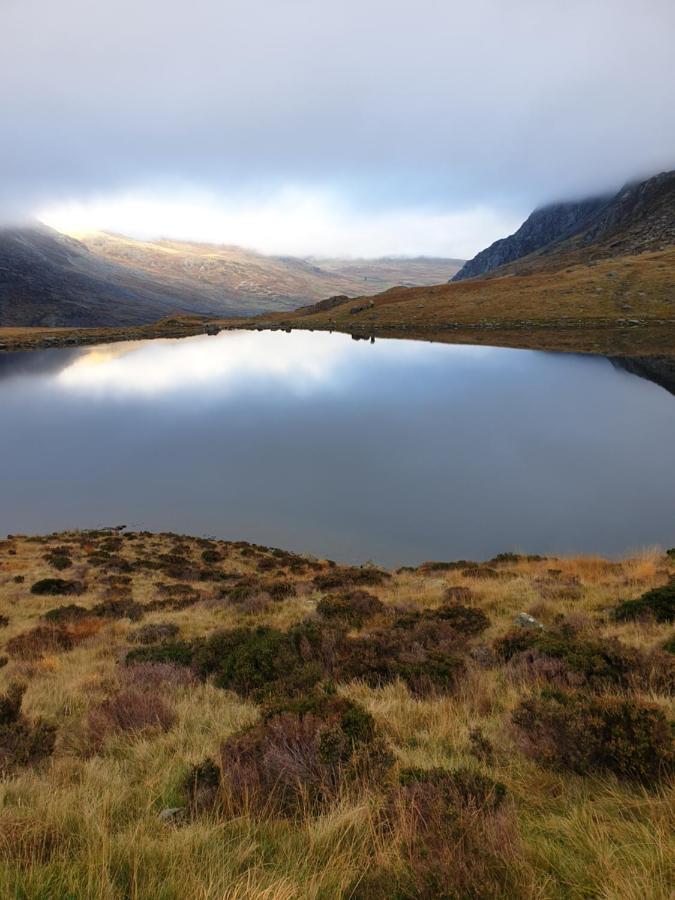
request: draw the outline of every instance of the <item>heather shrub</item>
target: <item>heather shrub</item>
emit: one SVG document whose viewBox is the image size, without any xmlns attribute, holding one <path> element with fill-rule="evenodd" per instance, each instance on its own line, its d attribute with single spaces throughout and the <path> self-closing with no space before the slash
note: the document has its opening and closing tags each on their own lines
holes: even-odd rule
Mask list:
<svg viewBox="0 0 675 900">
<path fill-rule="evenodd" d="M 576 686 L 585 685 L 595 690 L 602 690 L 611 686 L 622 688 L 641 686 L 667 687 L 673 673 L 667 659 L 656 655 L 648 656 L 637 649 L 624 645 L 616 639 L 590 639 L 579 637 L 570 630 L 563 628 L 557 631 L 540 632 L 529 629 L 512 630 L 494 643 L 495 652 L 501 660 L 512 663 L 513 670 L 526 677 L 540 677 L 563 685 Z"/>
<path fill-rule="evenodd" d="M 196 649 L 193 658 L 193 664 L 200 677 L 214 676 L 214 682 L 217 686 L 232 690 L 245 697 L 263 698 L 275 693 L 291 694 L 306 690 L 318 682 L 321 676 L 321 669 L 316 665 L 301 659 L 293 638 L 288 634 L 271 628 L 259 627 L 255 629 L 242 628 L 213 634 Z"/>
<path fill-rule="evenodd" d="M 432 609 L 406 614 L 395 621 L 394 627 L 402 628 L 411 627 L 423 622 L 441 623 L 445 626 L 452 628 L 457 635 L 474 636 L 486 630 L 490 625 L 490 620 L 482 610 L 453 603 Z"/>
<path fill-rule="evenodd" d="M 63 570 L 70 567 L 72 565 L 72 561 L 68 555 L 54 553 L 45 557 L 45 560 L 54 568 L 58 570 Z"/>
<path fill-rule="evenodd" d="M 0 695 L 0 777 L 7 775 L 17 768 L 35 764 L 53 753 L 57 728 L 41 719 L 30 720 L 22 714 L 21 709 L 25 686 L 11 683 L 6 693 Z"/>
<path fill-rule="evenodd" d="M 315 587 L 319 590 L 338 590 L 342 588 L 356 586 L 374 586 L 381 585 L 387 579 L 391 577 L 389 573 L 371 566 L 357 567 L 340 567 L 334 566 L 329 572 L 316 575 L 313 581 Z"/>
<path fill-rule="evenodd" d="M 178 666 L 191 666 L 193 657 L 193 645 L 186 641 L 167 641 L 160 644 L 141 647 L 130 651 L 125 658 L 126 665 L 136 665 L 140 663 L 151 663 L 172 664 Z"/>
<path fill-rule="evenodd" d="M 390 793 L 383 811 L 383 824 L 393 839 L 401 841 L 408 871 L 401 880 L 400 896 L 430 900 L 437 898 L 477 898 L 518 896 L 518 887 L 509 873 L 508 858 L 515 850 L 517 838 L 512 817 L 504 805 L 505 789 L 503 785 L 477 773 L 461 769 L 454 772 L 436 768 L 431 770 L 409 769 L 401 773 L 401 785 Z M 387 893 L 376 894 L 384 900 Z"/>
<path fill-rule="evenodd" d="M 506 574 L 488 566 L 480 565 L 475 566 L 470 566 L 462 570 L 462 575 L 465 577 L 471 577 L 477 579 L 483 579 L 487 580 L 504 578 Z"/>
<path fill-rule="evenodd" d="M 340 681 L 358 677 L 373 687 L 401 678 L 414 693 L 425 694 L 435 691 L 452 692 L 465 670 L 465 663 L 457 653 L 458 634 L 451 624 L 431 618 L 417 617 L 413 614 L 396 627 L 371 632 L 366 636 L 353 639 L 346 643 L 337 666 L 336 676 Z"/>
<path fill-rule="evenodd" d="M 95 749 L 99 749 L 109 735 L 124 732 L 132 735 L 150 731 L 167 731 L 175 724 L 176 718 L 174 711 L 162 697 L 144 690 L 124 688 L 104 700 L 89 711 L 86 721 L 86 731 L 91 746 Z"/>
<path fill-rule="evenodd" d="M 378 734 L 374 722 L 367 712 L 346 699 L 328 695 L 317 695 L 274 709 L 259 723 L 227 740 L 221 749 L 222 795 L 225 806 L 231 814 L 277 815 L 290 817 L 307 813 L 315 814 L 323 811 L 346 789 L 380 782 L 393 764 L 393 757 Z"/>
<path fill-rule="evenodd" d="M 457 560 L 453 561 L 428 561 L 424 562 L 418 567 L 418 571 L 425 573 L 431 573 L 447 571 L 452 571 L 461 569 L 477 567 L 478 563 L 474 561 L 464 560 Z"/>
<path fill-rule="evenodd" d="M 44 620 L 53 624 L 63 623 L 76 621 L 93 615 L 90 610 L 77 604 L 69 604 L 64 606 L 54 608 L 47 611 L 43 616 Z"/>
<path fill-rule="evenodd" d="M 107 618 L 116 619 L 127 618 L 133 621 L 137 621 L 143 617 L 145 610 L 142 605 L 134 601 L 129 597 L 125 597 L 118 599 L 107 599 L 94 606 L 91 611 L 92 615 L 98 616 L 102 618 Z"/>
<path fill-rule="evenodd" d="M 615 620 L 620 622 L 644 618 L 652 618 L 658 622 L 672 623 L 675 619 L 675 583 L 671 583 L 665 586 L 653 589 L 644 593 L 639 599 L 623 601 L 612 611 L 612 615 Z"/>
<path fill-rule="evenodd" d="M 576 692 L 546 691 L 539 696 L 524 699 L 511 715 L 523 751 L 544 765 L 573 771 L 583 774 L 597 770 L 610 771 L 618 777 L 636 779 L 648 784 L 672 773 L 675 767 L 675 755 L 673 751 L 672 726 L 661 709 L 655 705 L 625 698 L 609 696 L 590 696 Z"/>
<path fill-rule="evenodd" d="M 67 580 L 59 578 L 47 578 L 35 582 L 31 587 L 31 593 L 38 595 L 64 595 L 81 594 L 84 588 L 81 582 L 73 580 Z"/>
<path fill-rule="evenodd" d="M 192 815 L 198 815 L 202 813 L 213 811 L 217 806 L 220 794 L 221 773 L 219 768 L 212 759 L 205 759 L 204 761 L 194 766 L 188 771 L 181 784 L 182 792 L 186 798 L 187 805 Z"/>
<path fill-rule="evenodd" d="M 273 601 L 279 602 L 288 598 L 296 594 L 296 588 L 293 582 L 280 579 L 265 582 L 262 589 L 270 596 Z"/>
<path fill-rule="evenodd" d="M 321 599 L 317 605 L 317 612 L 322 618 L 340 623 L 353 628 L 361 628 L 368 620 L 373 618 L 384 610 L 384 606 L 378 598 L 366 591 L 357 589 L 327 596 Z"/>
<path fill-rule="evenodd" d="M 223 557 L 221 553 L 215 550 L 211 549 L 206 549 L 202 551 L 201 557 L 204 562 L 209 564 L 213 564 L 221 561 Z"/>
<path fill-rule="evenodd" d="M 13 656 L 23 659 L 38 659 L 45 653 L 55 653 L 69 651 L 75 646 L 75 641 L 69 629 L 60 625 L 40 625 L 16 636 L 7 642 L 6 649 Z"/>
<path fill-rule="evenodd" d="M 459 586 L 450 586 L 445 589 L 444 596 L 445 603 L 450 603 L 465 604 L 475 596 L 474 593 L 470 587 L 458 585 Z"/>
<path fill-rule="evenodd" d="M 128 641 L 134 643 L 139 643 L 145 645 L 170 640 L 176 637 L 179 631 L 178 625 L 174 623 L 154 623 L 144 625 L 129 632 L 127 636 Z"/>
</svg>

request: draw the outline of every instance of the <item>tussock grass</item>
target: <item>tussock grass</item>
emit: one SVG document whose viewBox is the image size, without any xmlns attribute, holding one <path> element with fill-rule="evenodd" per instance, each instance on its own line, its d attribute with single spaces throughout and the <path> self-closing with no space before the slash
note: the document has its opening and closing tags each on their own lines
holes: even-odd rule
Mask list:
<svg viewBox="0 0 675 900">
<path fill-rule="evenodd" d="M 73 598 L 32 594 L 31 585 L 53 575 L 49 549 L 68 547 L 68 576 L 85 586 L 75 602 L 90 611 L 108 598 L 114 573 L 98 558 L 111 533 L 71 533 L 37 539 L 20 537 L 0 543 L 0 613 L 10 620 L 0 634 L 0 654 L 9 658 L 0 672 L 0 694 L 16 681 L 27 685 L 21 711 L 28 721 L 45 720 L 58 729 L 51 757 L 13 769 L 0 782 L 0 897 L 144 898 L 345 898 L 506 896 L 528 898 L 670 898 L 675 890 L 675 796 L 668 778 L 649 786 L 599 770 L 580 775 L 523 754 L 510 719 L 522 700 L 551 686 L 540 672 L 533 677 L 491 656 L 494 641 L 508 633 L 518 612 L 531 612 L 551 633 L 562 626 L 594 642 L 613 638 L 646 654 L 664 645 L 673 627 L 649 617 L 619 622 L 611 612 L 620 603 L 667 584 L 675 575 L 675 559 L 653 548 L 617 562 L 588 557 L 535 560 L 521 558 L 485 564 L 502 574 L 488 579 L 468 568 L 404 571 L 365 588 L 380 602 L 371 621 L 346 622 L 346 640 L 365 640 L 371 630 L 389 628 L 402 613 L 442 608 L 449 587 L 468 587 L 460 603 L 483 611 L 491 622 L 484 632 L 463 637 L 461 650 L 466 670 L 452 689 L 414 695 L 400 680 L 372 687 L 361 681 L 337 681 L 336 694 L 367 710 L 395 760 L 385 780 L 340 788 L 330 802 L 294 817 L 226 812 L 221 807 L 160 820 L 161 810 L 187 806 L 182 786 L 187 773 L 206 759 L 220 761 L 228 740 L 264 719 L 264 707 L 188 674 L 144 676 L 124 666 L 135 628 L 172 622 L 180 640 L 194 642 L 220 631 L 263 625 L 284 632 L 308 618 L 321 622 L 315 607 L 337 589 L 317 590 L 315 577 L 332 572 L 330 565 L 257 548 L 165 535 L 140 534 L 107 551 L 131 565 L 124 591 L 142 608 L 163 596 L 159 584 L 190 585 L 201 597 L 193 606 L 144 610 L 140 622 L 103 616 L 68 649 L 47 647 L 28 658 L 11 652 L 12 641 L 42 625 L 47 611 L 73 602 Z M 441 806 L 433 786 L 407 793 L 397 786 L 400 773 L 410 768 L 473 773 L 504 785 L 507 791 L 498 812 Z M 86 724 L 92 712 L 128 691 L 155 691 L 171 713 L 162 727 L 106 728 L 93 743 Z M 673 719 L 672 693 L 664 679 L 620 687 L 602 683 L 593 696 L 655 704 Z M 297 593 L 256 606 L 228 601 L 228 589 L 236 580 L 291 581 Z M 437 829 L 425 829 L 400 799 L 412 796 L 426 803 Z M 188 560 L 187 579 L 168 577 L 160 559 L 168 554 Z M 439 840 L 442 868 L 431 870 L 426 862 Z M 476 754 L 476 729 L 491 748 L 487 755 Z"/>
</svg>

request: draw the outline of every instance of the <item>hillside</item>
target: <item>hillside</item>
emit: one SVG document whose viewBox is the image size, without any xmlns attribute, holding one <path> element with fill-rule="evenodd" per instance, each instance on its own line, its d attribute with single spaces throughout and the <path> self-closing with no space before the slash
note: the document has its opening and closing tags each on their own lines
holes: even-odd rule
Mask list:
<svg viewBox="0 0 675 900">
<path fill-rule="evenodd" d="M 352 568 L 269 547 L 176 535 L 110 529 L 7 539 L 0 544 L 0 889 L 2 897 L 333 898 L 337 900 L 457 897 L 646 897 L 662 900 L 672 896 L 672 715 L 675 552 L 650 551 L 618 562 L 594 558 L 541 558 L 505 553 L 488 562 L 435 562 L 393 572 L 368 567 Z"/>
<path fill-rule="evenodd" d="M 96 234 L 74 239 L 42 226 L 0 230 L 0 326 L 83 327 L 129 326 L 148 324 L 170 315 L 243 316 L 278 310 L 289 310 L 332 294 L 356 295 L 380 291 L 397 284 L 429 284 L 444 279 L 459 267 L 460 260 L 435 260 L 330 260 L 324 269 L 319 262 L 287 257 L 267 257 L 242 248 L 166 241 L 144 242 L 116 235 Z"/>
<path fill-rule="evenodd" d="M 525 274 L 535 271 L 558 271 L 566 266 L 657 250 L 675 243 L 675 170 L 652 177 L 640 183 L 626 186 L 614 196 L 594 198 L 579 202 L 556 204 L 534 211 L 515 234 L 494 243 L 465 264 L 452 280 L 458 281 L 482 275 Z"/>
<path fill-rule="evenodd" d="M 594 265 L 576 265 L 554 274 L 540 271 L 525 275 L 472 279 L 428 287 L 392 289 L 374 297 L 351 300 L 340 298 L 283 315 L 263 319 L 291 327 L 335 329 L 359 335 L 399 336 L 438 340 L 451 340 L 599 352 L 617 355 L 675 354 L 675 246 L 662 251 L 601 261 Z"/>
</svg>

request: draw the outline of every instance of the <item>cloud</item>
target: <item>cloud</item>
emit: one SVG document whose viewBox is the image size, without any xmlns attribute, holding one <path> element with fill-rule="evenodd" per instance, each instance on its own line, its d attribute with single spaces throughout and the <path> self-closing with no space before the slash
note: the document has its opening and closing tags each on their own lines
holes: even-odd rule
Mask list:
<svg viewBox="0 0 675 900">
<path fill-rule="evenodd" d="M 180 189 L 239 200 L 243 208 L 264 207 L 291 187 L 312 196 L 338 196 L 354 219 L 378 223 L 377 215 L 416 218 L 423 209 L 430 229 L 437 217 L 490 208 L 496 216 L 520 217 L 538 202 L 612 188 L 631 176 L 648 174 L 675 164 L 675 119 L 671 111 L 675 78 L 675 4 L 670 0 L 550 0 L 477 0 L 462 4 L 448 0 L 343 0 L 339 3 L 298 0 L 119 0 L 112 5 L 80 0 L 0 0 L 0 107 L 2 111 L 0 214 L 5 220 L 71 201 L 152 192 L 166 199 Z"/>
<path fill-rule="evenodd" d="M 396 207 L 385 210 L 352 208 L 334 192 L 287 188 L 260 199 L 239 197 L 227 198 L 185 193 L 170 199 L 160 196 L 130 194 L 83 202 L 70 202 L 54 208 L 39 211 L 38 216 L 45 224 L 75 236 L 91 231 L 104 230 L 127 234 L 142 239 L 165 237 L 224 244 L 239 244 L 267 254 L 279 255 L 364 257 L 369 258 L 391 255 L 429 255 L 443 257 L 466 258 L 473 255 L 484 245 L 516 227 L 517 220 L 482 207 L 454 212 L 443 212 L 421 207 Z"/>
</svg>

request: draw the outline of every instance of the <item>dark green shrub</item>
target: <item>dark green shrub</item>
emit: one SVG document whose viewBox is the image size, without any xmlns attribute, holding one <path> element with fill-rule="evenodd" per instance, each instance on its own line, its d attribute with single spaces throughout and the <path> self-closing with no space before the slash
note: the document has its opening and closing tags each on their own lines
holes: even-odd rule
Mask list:
<svg viewBox="0 0 675 900">
<path fill-rule="evenodd" d="M 200 677 L 214 676 L 214 683 L 220 687 L 233 690 L 242 696 L 264 697 L 277 692 L 284 694 L 305 691 L 319 681 L 321 674 L 319 666 L 301 659 L 294 641 L 290 635 L 271 628 L 260 627 L 255 629 L 244 628 L 215 633 L 196 649 L 193 659 L 193 663 Z"/>
<path fill-rule="evenodd" d="M 670 654 L 675 654 L 675 635 L 672 635 L 663 645 L 662 649 L 666 652 Z"/>
<path fill-rule="evenodd" d="M 329 572 L 320 574 L 314 577 L 314 586 L 320 590 L 334 590 L 346 587 L 357 586 L 374 586 L 381 585 L 385 580 L 391 578 L 390 573 L 370 566 L 358 567 L 335 567 Z"/>
<path fill-rule="evenodd" d="M 580 685 L 582 683 L 596 690 L 601 690 L 611 686 L 627 688 L 640 684 L 647 686 L 652 668 L 657 659 L 650 659 L 637 649 L 623 645 L 617 639 L 585 639 L 565 630 L 540 632 L 529 629 L 515 629 L 494 642 L 494 650 L 500 659 L 518 664 L 523 672 L 529 669 L 532 676 Z M 559 661 L 560 666 L 547 668 L 541 657 Z M 571 678 L 572 672 L 577 677 Z"/>
<path fill-rule="evenodd" d="M 182 792 L 186 798 L 188 808 L 192 815 L 213 811 L 217 807 L 220 789 L 221 773 L 219 768 L 212 759 L 206 759 L 201 763 L 197 764 L 190 769 L 184 778 L 181 785 Z"/>
<path fill-rule="evenodd" d="M 478 562 L 466 560 L 457 560 L 455 561 L 428 561 L 424 562 L 418 567 L 418 571 L 425 573 L 448 571 L 452 571 L 461 569 L 472 568 L 478 566 Z"/>
<path fill-rule="evenodd" d="M 77 581 L 71 581 L 58 578 L 46 578 L 38 581 L 31 586 L 31 593 L 39 595 L 64 595 L 81 594 L 84 588 L 81 582 Z"/>
<path fill-rule="evenodd" d="M 107 599 L 96 605 L 91 609 L 91 614 L 98 617 L 116 619 L 127 618 L 133 621 L 137 621 L 142 618 L 145 612 L 144 606 L 134 601 L 129 597 L 125 597 L 118 599 Z"/>
<path fill-rule="evenodd" d="M 84 607 L 74 604 L 69 604 L 64 606 L 51 609 L 46 612 L 42 617 L 47 621 L 53 623 L 71 622 L 85 618 L 92 615 L 91 611 Z"/>
<path fill-rule="evenodd" d="M 321 617 L 330 621 L 336 621 L 349 627 L 360 628 L 370 619 L 381 613 L 384 609 L 382 602 L 375 596 L 363 590 L 359 589 L 326 596 L 317 603 L 317 612 Z"/>
<path fill-rule="evenodd" d="M 282 601 L 296 594 L 296 589 L 293 582 L 284 580 L 267 581 L 262 585 L 262 590 L 266 592 L 270 596 L 273 601 L 278 602 Z"/>
<path fill-rule="evenodd" d="M 207 549 L 202 552 L 201 557 L 203 561 L 207 563 L 212 564 L 216 563 L 222 560 L 222 554 L 215 550 Z"/>
<path fill-rule="evenodd" d="M 466 665 L 462 657 L 430 651 L 424 660 L 412 662 L 398 661 L 396 675 L 402 679 L 413 693 L 423 696 L 439 691 L 443 693 L 451 693 L 466 670 Z"/>
<path fill-rule="evenodd" d="M 505 564 L 516 563 L 525 558 L 522 555 L 511 552 L 503 552 L 498 554 L 489 561 L 493 564 Z"/>
<path fill-rule="evenodd" d="M 161 644 L 135 649 L 126 654 L 125 663 L 129 665 L 140 663 L 169 663 L 181 666 L 191 666 L 193 657 L 193 645 L 185 641 L 168 641 Z"/>
<path fill-rule="evenodd" d="M 56 736 L 56 727 L 40 719 L 30 721 L 21 712 L 21 708 L 25 687 L 12 683 L 6 693 L 0 695 L 0 776 L 4 776 L 19 767 L 32 765 L 52 754 Z"/>
<path fill-rule="evenodd" d="M 8 617 L 4 615 L 0 615 L 0 628 L 3 628 L 8 626 L 10 621 Z"/>
<path fill-rule="evenodd" d="M 493 568 L 482 565 L 472 566 L 462 570 L 462 575 L 465 577 L 471 577 L 477 579 L 498 579 L 506 576 L 507 573 L 503 573 Z"/>
<path fill-rule="evenodd" d="M 628 621 L 648 617 L 654 618 L 658 622 L 672 623 L 675 619 L 675 584 L 671 584 L 650 590 L 637 599 L 624 601 L 614 608 L 612 615 L 616 621 Z"/>
<path fill-rule="evenodd" d="M 70 567 L 72 565 L 72 561 L 68 555 L 53 554 L 46 557 L 46 561 L 54 568 L 58 570 L 63 570 Z"/>
<path fill-rule="evenodd" d="M 443 605 L 437 609 L 424 611 L 421 615 L 423 619 L 439 621 L 451 626 L 455 631 L 462 635 L 471 636 L 481 633 L 491 625 L 490 620 L 484 612 L 477 608 L 464 606 L 460 604 Z"/>
<path fill-rule="evenodd" d="M 570 770 L 583 774 L 597 770 L 610 771 L 620 778 L 631 778 L 649 784 L 672 773 L 675 768 L 675 755 L 673 751 L 672 727 L 661 709 L 655 705 L 618 697 L 547 691 L 536 697 L 523 700 L 512 715 L 523 750 L 543 765 Z"/>
<path fill-rule="evenodd" d="M 675 559 L 675 548 L 671 548 L 667 550 L 666 551 L 666 555 L 671 558 Z"/>
</svg>

